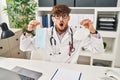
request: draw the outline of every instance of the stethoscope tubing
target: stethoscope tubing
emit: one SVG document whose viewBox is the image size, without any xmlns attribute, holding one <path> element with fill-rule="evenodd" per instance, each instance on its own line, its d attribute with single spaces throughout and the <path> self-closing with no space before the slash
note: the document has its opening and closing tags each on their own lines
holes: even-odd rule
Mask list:
<svg viewBox="0 0 120 80">
<path fill-rule="evenodd" d="M 71 42 L 69 42 L 69 56 L 71 56 L 71 52 L 72 54 L 75 50 L 73 43 L 73 32 L 71 28 L 70 27 L 71 35 Z M 56 46 L 56 41 L 54 37 L 53 36 L 53 28 L 55 27 L 53 27 L 51 32 L 50 43 L 52 47 L 53 45 Z M 60 51 L 59 53 L 61 53 Z M 54 52 L 53 54 L 55 54 Z"/>
</svg>

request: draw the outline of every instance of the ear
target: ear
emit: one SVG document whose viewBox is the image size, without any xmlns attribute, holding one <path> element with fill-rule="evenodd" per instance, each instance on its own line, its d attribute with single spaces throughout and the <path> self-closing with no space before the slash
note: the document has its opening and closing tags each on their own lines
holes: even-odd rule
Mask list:
<svg viewBox="0 0 120 80">
<path fill-rule="evenodd" d="M 68 22 L 70 20 L 70 16 L 68 16 Z"/>
</svg>

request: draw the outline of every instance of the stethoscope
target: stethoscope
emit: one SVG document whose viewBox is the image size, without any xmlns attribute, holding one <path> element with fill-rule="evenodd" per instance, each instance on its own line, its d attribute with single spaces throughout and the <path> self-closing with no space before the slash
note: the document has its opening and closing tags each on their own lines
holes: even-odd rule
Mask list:
<svg viewBox="0 0 120 80">
<path fill-rule="evenodd" d="M 71 52 L 72 54 L 75 50 L 75 49 L 73 45 L 73 32 L 71 28 L 70 27 L 71 35 L 71 43 L 69 40 L 69 51 L 68 55 L 71 56 Z M 53 27 L 51 32 L 50 43 L 52 47 L 53 45 L 56 46 L 56 41 L 54 37 L 53 36 Z M 55 51 L 53 54 L 49 54 L 52 55 L 61 54 L 61 52 L 56 53 Z"/>
</svg>

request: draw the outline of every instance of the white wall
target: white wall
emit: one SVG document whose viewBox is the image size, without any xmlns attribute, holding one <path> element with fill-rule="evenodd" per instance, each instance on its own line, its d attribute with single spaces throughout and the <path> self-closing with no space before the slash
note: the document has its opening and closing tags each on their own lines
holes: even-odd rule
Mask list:
<svg viewBox="0 0 120 80">
<path fill-rule="evenodd" d="M 0 0 L 0 23 L 5 22 L 8 24 L 9 27 L 9 25 L 8 16 L 6 12 L 2 10 L 6 7 L 6 0 Z"/>
<path fill-rule="evenodd" d="M 1 22 L 1 3 L 0 5 L 0 24 Z"/>
<path fill-rule="evenodd" d="M 117 52 L 115 61 L 115 65 L 116 67 L 120 67 L 120 36 L 118 36 L 119 38 L 118 39 L 118 43 L 116 44 L 118 44 L 117 48 Z M 119 24 L 118 25 L 118 33 L 119 31 L 118 35 L 120 35 L 120 14 L 119 12 L 118 20 Z M 120 0 L 119 1 L 120 3 Z M 120 6 L 119 5 L 119 7 L 120 7 Z"/>
<path fill-rule="evenodd" d="M 117 6 L 120 7 L 120 0 L 118 0 Z"/>
<path fill-rule="evenodd" d="M 115 59 L 115 67 L 119 67 L 120 68 L 120 45 L 117 46 L 117 55 L 116 55 L 116 59 Z M 120 44 L 120 36 L 119 36 L 119 40 L 117 44 Z M 120 35 L 120 32 L 119 32 L 119 35 Z M 120 27 L 120 26 L 119 26 Z M 119 30 L 120 31 L 120 30 Z"/>
</svg>

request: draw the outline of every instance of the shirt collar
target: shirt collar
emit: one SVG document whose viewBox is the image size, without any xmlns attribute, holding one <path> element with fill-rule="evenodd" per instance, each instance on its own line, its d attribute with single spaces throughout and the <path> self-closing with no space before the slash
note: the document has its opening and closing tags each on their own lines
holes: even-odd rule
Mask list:
<svg viewBox="0 0 120 80">
<path fill-rule="evenodd" d="M 70 28 L 72 27 L 68 26 L 67 31 L 66 29 L 65 33 L 61 34 L 61 35 L 64 35 L 67 33 L 71 34 L 71 32 Z M 58 34 L 59 33 L 55 30 L 55 26 L 53 30 L 57 33 L 57 35 L 60 35 L 60 34 Z"/>
<path fill-rule="evenodd" d="M 64 36 L 66 33 L 71 34 L 70 26 L 69 25 L 65 33 L 61 34 L 57 34 L 59 33 L 55 30 L 55 26 L 54 29 L 52 30 L 54 30 L 58 37 L 60 41 L 61 41 Z"/>
</svg>

